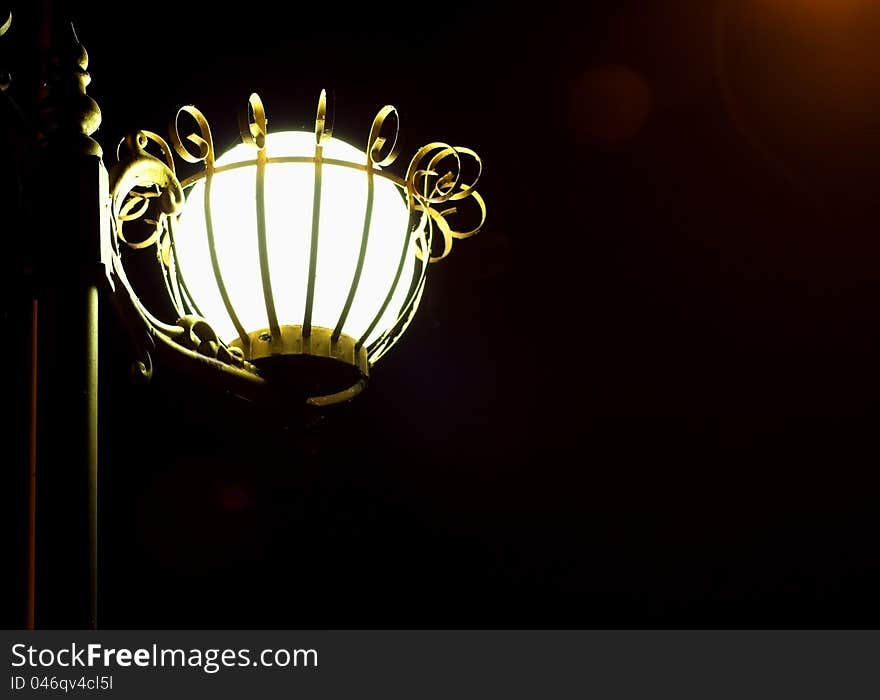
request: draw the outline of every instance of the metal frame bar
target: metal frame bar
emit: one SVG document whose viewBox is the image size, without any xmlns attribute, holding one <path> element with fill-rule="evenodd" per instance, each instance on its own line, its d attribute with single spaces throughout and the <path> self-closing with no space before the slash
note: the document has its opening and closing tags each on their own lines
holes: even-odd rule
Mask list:
<svg viewBox="0 0 880 700">
<path fill-rule="evenodd" d="M 281 332 L 276 312 L 271 283 L 266 233 L 266 215 L 265 198 L 266 154 L 264 149 L 259 149 L 257 157 L 255 191 L 257 234 L 262 287 L 269 329 L 273 337 L 279 337 Z"/>
<path fill-rule="evenodd" d="M 345 323 L 348 317 L 361 278 L 368 244 L 371 225 L 374 196 L 374 189 L 373 168 L 369 167 L 366 169 L 367 185 L 367 198 L 359 254 L 349 291 L 338 321 L 331 337 L 332 342 L 338 341 Z"/>
<path fill-rule="evenodd" d="M 320 231 L 320 212 L 322 185 L 322 163 L 323 147 L 320 140 L 316 143 L 314 160 L 315 170 L 311 234 L 309 252 L 309 265 L 305 306 L 303 322 L 303 337 L 308 338 L 311 333 L 311 328 L 315 289 L 319 231 Z"/>
<path fill-rule="evenodd" d="M 249 346 L 249 338 L 233 307 L 224 283 L 216 251 L 211 208 L 211 187 L 213 172 L 209 166 L 205 178 L 204 207 L 206 230 L 209 252 L 216 283 L 223 302 L 231 321 L 235 327 L 245 349 Z"/>
</svg>

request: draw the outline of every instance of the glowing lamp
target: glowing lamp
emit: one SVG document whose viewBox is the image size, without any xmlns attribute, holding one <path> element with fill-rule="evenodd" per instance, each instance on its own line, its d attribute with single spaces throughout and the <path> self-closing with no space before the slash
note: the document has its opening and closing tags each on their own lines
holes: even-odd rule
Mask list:
<svg viewBox="0 0 880 700">
<path fill-rule="evenodd" d="M 170 146 L 156 134 L 142 131 L 128 144 L 136 156 L 118 175 L 113 197 L 118 239 L 127 244 L 122 225 L 143 215 L 151 206 L 147 199 L 160 199 L 159 207 L 154 234 L 134 247 L 157 243 L 170 298 L 180 317 L 176 329 L 164 327 L 142 309 L 154 328 L 166 331 L 179 345 L 235 365 L 295 397 L 321 406 L 354 397 L 365 385 L 370 367 L 403 335 L 417 308 L 423 292 L 428 265 L 448 255 L 454 239 L 476 234 L 485 219 L 485 204 L 474 188 L 480 173 L 480 160 L 472 150 L 433 142 L 416 151 L 403 178 L 386 169 L 397 157 L 397 111 L 386 105 L 375 117 L 364 152 L 332 136 L 325 123 L 326 97 L 322 92 L 314 132 L 287 131 L 269 134 L 263 104 L 255 93 L 241 121 L 242 142 L 215 160 L 211 131 L 202 113 L 192 106 L 181 108 L 171 130 L 171 146 L 184 161 L 203 165 L 200 171 L 180 182 L 175 176 Z M 452 224 L 464 200 L 477 204 L 479 223 L 468 231 L 457 230 Z M 194 120 L 198 130 L 181 139 L 177 124 L 183 114 Z M 165 154 L 165 164 L 144 150 L 152 141 Z M 120 264 L 119 277 L 128 283 Z"/>
</svg>

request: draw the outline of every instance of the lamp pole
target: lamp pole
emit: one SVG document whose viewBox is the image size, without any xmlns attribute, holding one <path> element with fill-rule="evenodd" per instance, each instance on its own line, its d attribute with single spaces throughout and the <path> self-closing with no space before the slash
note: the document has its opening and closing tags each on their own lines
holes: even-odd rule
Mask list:
<svg viewBox="0 0 880 700">
<path fill-rule="evenodd" d="M 36 356 L 37 398 L 36 435 L 36 533 L 35 581 L 28 582 L 38 601 L 34 622 L 41 628 L 97 628 L 98 401 L 98 334 L 99 288 L 106 278 L 102 245 L 108 234 L 108 179 L 99 144 L 91 136 L 100 125 L 100 108 L 85 92 L 89 81 L 87 55 L 70 25 L 51 13 L 50 3 L 45 3 L 42 30 L 43 73 L 38 101 L 39 157 L 32 194 L 30 231 L 36 275 L 36 305 L 38 312 Z"/>
<path fill-rule="evenodd" d="M 152 374 L 151 352 L 180 364 L 189 373 L 243 397 L 273 402 L 290 401 L 321 407 L 351 399 L 364 387 L 369 368 L 404 334 L 422 298 L 428 265 L 448 256 L 454 241 L 475 235 L 485 219 L 485 204 L 474 188 L 483 166 L 473 150 L 434 141 L 416 151 L 403 178 L 385 170 L 397 158 L 397 111 L 388 104 L 374 117 L 365 152 L 333 139 L 325 125 L 326 97 L 321 94 L 314 132 L 281 132 L 271 148 L 262 101 L 253 93 L 241 121 L 242 145 L 251 155 L 217 168 L 210 127 L 201 112 L 191 105 L 181 108 L 172 124 L 170 144 L 155 132 L 138 131 L 120 144 L 110 184 L 100 145 L 91 137 L 101 123 L 100 109 L 88 93 L 88 57 L 66 17 L 53 12 L 53 1 L 43 0 L 40 18 L 41 86 L 36 101 L 36 129 L 23 128 L 9 139 L 10 153 L 26 143 L 28 171 L 16 213 L 23 212 L 24 251 L 31 334 L 28 478 L 29 508 L 26 627 L 96 629 L 98 620 L 98 415 L 99 297 L 110 300 L 129 331 L 139 359 L 133 365 L 144 380 Z M 313 179 L 291 179 L 311 199 L 307 244 L 308 274 L 300 275 L 306 303 L 302 318 L 292 311 L 297 289 L 286 289 L 284 318 L 279 321 L 270 276 L 267 237 L 279 235 L 290 245 L 290 227 L 267 225 L 266 170 L 290 176 L 289 166 Z M 211 202 L 241 196 L 233 211 L 239 214 L 257 201 L 256 232 L 260 264 L 255 286 L 235 290 L 237 304 L 251 291 L 262 292 L 268 328 L 256 306 L 242 325 L 225 285 L 220 259 L 233 266 L 229 279 L 254 279 L 247 257 L 231 253 L 214 238 L 248 240 L 231 216 L 213 218 Z M 122 264 L 121 246 L 138 249 L 153 247 L 177 321 L 169 323 L 152 314 L 136 295 Z M 207 309 L 222 323 L 224 310 L 238 333 L 236 340 L 218 336 L 197 306 L 191 292 L 209 303 L 219 294 L 223 308 Z M 173 233 L 185 201 L 204 212 L 200 225 Z M 470 230 L 450 223 L 466 201 L 474 205 L 479 223 Z M 326 279 L 339 282 L 342 295 L 327 294 L 319 305 L 316 270 L 324 266 Z M 176 174 L 173 153 L 202 170 L 181 181 Z M 141 217 L 149 235 L 133 242 L 122 229 Z M 326 194 L 338 215 L 325 227 L 317 205 Z M 289 196 L 274 198 L 277 217 L 291 216 Z M 195 131 L 182 136 L 178 127 L 182 116 L 194 121 Z M 190 270 L 210 271 L 184 280 L 179 260 Z M 290 281 L 291 273 L 283 269 L 276 279 Z M 298 205 L 294 213 L 309 212 L 308 205 Z"/>
</svg>

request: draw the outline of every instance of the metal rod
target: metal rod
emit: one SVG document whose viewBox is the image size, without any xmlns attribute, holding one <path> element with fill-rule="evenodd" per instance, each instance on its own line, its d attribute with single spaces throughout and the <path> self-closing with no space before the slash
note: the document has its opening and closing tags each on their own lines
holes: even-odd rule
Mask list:
<svg viewBox="0 0 880 700">
<path fill-rule="evenodd" d="M 34 557 L 35 628 L 98 628 L 98 343 L 99 285 L 103 284 L 102 247 L 108 222 L 103 216 L 109 196 L 100 145 L 91 136 L 100 122 L 100 108 L 84 93 L 88 80 L 86 56 L 63 47 L 79 43 L 69 24 L 52 14 L 53 2 L 45 2 L 41 30 L 43 77 L 38 104 L 38 117 L 45 142 L 38 163 L 32 225 L 34 238 L 47 238 L 51 243 L 36 247 L 35 267 L 39 272 L 39 318 L 32 308 L 32 320 L 38 320 L 36 357 L 39 380 L 34 436 L 40 439 L 32 452 L 40 478 L 39 490 L 34 489 L 35 502 Z"/>
<path fill-rule="evenodd" d="M 204 209 L 206 225 L 206 233 L 211 261 L 216 283 L 227 312 L 241 340 L 243 350 L 247 354 L 250 343 L 249 338 L 232 305 L 223 280 L 216 251 L 211 210 L 211 193 L 212 175 L 210 169 L 205 179 L 204 202 Z"/>
<path fill-rule="evenodd" d="M 37 448 L 37 412 L 38 342 L 38 299 L 31 299 L 31 323 L 29 419 L 28 428 L 29 435 L 28 456 L 28 509 L 27 540 L 26 629 L 34 630 L 35 592 L 36 522 L 36 470 Z"/>
<path fill-rule="evenodd" d="M 320 211 L 322 180 L 322 145 L 318 143 L 315 149 L 315 172 L 313 204 L 309 259 L 309 269 L 307 281 L 307 291 L 302 333 L 304 338 L 308 338 L 311 334 L 311 328 L 316 276 L 316 269 L 320 220 Z"/>
<path fill-rule="evenodd" d="M 430 263 L 430 253 L 433 241 L 433 230 L 431 226 L 430 218 L 426 217 L 424 224 L 409 225 L 414 232 L 421 225 L 427 226 L 424 242 L 424 255 L 420 258 L 421 268 L 420 273 L 411 280 L 408 297 L 401 307 L 395 320 L 374 342 L 370 350 L 370 363 L 376 362 L 396 341 L 404 331 L 411 320 L 415 308 L 419 303 L 424 289 L 428 267 Z M 411 223 L 416 215 L 411 213 Z"/>
<path fill-rule="evenodd" d="M 182 310 L 182 306 L 179 288 L 176 283 L 176 277 L 168 267 L 164 263 L 162 259 L 161 243 L 157 247 L 158 265 L 161 271 L 167 295 L 178 316 L 183 316 L 185 312 Z"/>
<path fill-rule="evenodd" d="M 84 347 L 85 355 L 83 384 L 85 389 L 83 398 L 86 421 L 87 443 L 88 533 L 89 561 L 89 629 L 97 629 L 98 603 L 98 366 L 99 356 L 98 333 L 98 287 L 93 284 L 86 284 L 84 291 L 84 322 L 85 328 Z"/>
<path fill-rule="evenodd" d="M 383 316 L 395 293 L 401 277 L 407 255 L 409 251 L 410 240 L 413 228 L 411 221 L 408 221 L 404 242 L 393 282 L 379 310 L 368 327 L 356 343 L 356 348 L 362 347 L 365 342 Z"/>
<path fill-rule="evenodd" d="M 338 321 L 331 337 L 331 342 L 338 341 L 352 305 L 361 277 L 368 244 L 374 199 L 374 181 L 372 168 L 368 168 L 366 172 L 367 176 L 367 199 L 359 255 L 349 292 Z"/>
<path fill-rule="evenodd" d="M 275 156 L 267 158 L 267 164 L 279 164 L 302 163 L 313 164 L 315 160 L 314 156 Z M 356 170 L 365 171 L 373 166 L 341 159 L 327 158 L 322 156 L 321 160 L 324 165 L 344 167 Z M 252 160 L 244 160 L 217 166 L 212 166 L 212 171 L 214 175 L 250 167 L 256 162 Z M 406 178 L 398 176 L 386 170 L 373 170 L 375 175 L 391 182 L 404 190 L 407 186 Z M 205 172 L 199 172 L 181 180 L 181 187 L 186 190 L 197 182 L 205 178 Z"/>
<path fill-rule="evenodd" d="M 266 233 L 265 179 L 266 161 L 266 154 L 265 149 L 259 149 L 256 167 L 256 190 L 255 194 L 256 206 L 256 218 L 261 277 L 265 305 L 270 332 L 273 338 L 280 338 L 281 334 L 276 312 L 272 290 L 268 255 Z"/>
<path fill-rule="evenodd" d="M 203 315 L 186 286 L 185 279 L 182 272 L 176 246 L 174 231 L 174 217 L 168 219 L 168 231 L 175 274 L 178 289 L 181 294 L 182 309 L 185 313 L 186 311 L 195 312 L 199 317 Z"/>
<path fill-rule="evenodd" d="M 412 289 L 407 300 L 402 307 L 395 322 L 376 339 L 370 348 L 369 359 L 371 365 L 379 360 L 405 331 L 412 319 L 415 309 L 419 303 L 425 286 L 426 279 L 423 266 L 423 272 L 417 281 L 413 280 Z"/>
<path fill-rule="evenodd" d="M 39 541 L 36 557 L 35 627 L 54 629 L 62 628 L 97 629 L 99 616 L 98 579 L 98 381 L 99 359 L 98 326 L 99 290 L 89 270 L 82 269 L 76 274 L 68 274 L 57 280 L 57 285 L 48 290 L 45 312 L 41 298 L 39 337 L 40 401 L 38 407 L 38 468 L 40 476 L 37 510 L 36 535 Z"/>
</svg>

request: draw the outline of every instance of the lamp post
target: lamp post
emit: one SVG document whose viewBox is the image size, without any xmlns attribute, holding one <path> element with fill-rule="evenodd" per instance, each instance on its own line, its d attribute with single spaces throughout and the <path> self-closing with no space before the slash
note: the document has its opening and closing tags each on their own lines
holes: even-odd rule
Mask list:
<svg viewBox="0 0 880 700">
<path fill-rule="evenodd" d="M 404 333 L 419 305 L 430 264 L 448 256 L 454 240 L 475 235 L 485 219 L 485 204 L 475 188 L 482 167 L 475 151 L 434 141 L 416 151 L 403 176 L 390 169 L 397 159 L 398 112 L 389 105 L 378 111 L 361 149 L 333 138 L 325 93 L 320 94 L 313 132 L 269 132 L 265 107 L 257 94 L 250 95 L 239 121 L 242 144 L 217 157 L 208 120 L 194 105 L 179 109 L 167 139 L 152 131 L 138 131 L 121 142 L 108 172 L 101 147 L 92 137 L 100 122 L 100 108 L 86 93 L 88 56 L 72 31 L 63 44 L 45 42 L 47 57 L 39 103 L 39 160 L 25 198 L 34 271 L 32 375 L 39 387 L 32 400 L 30 471 L 28 627 L 97 627 L 98 618 L 98 303 L 110 300 L 129 330 L 137 356 L 133 366 L 142 380 L 151 377 L 154 356 L 247 398 L 291 406 L 324 406 L 352 399 L 365 387 L 370 369 Z M 165 319 L 147 307 L 132 284 L 124 262 L 130 249 L 152 249 L 174 318 Z M 63 575 L 70 583 L 55 600 L 41 595 L 41 580 Z M 54 540 L 51 551 L 67 553 L 62 558 L 41 556 L 43 540 Z M 469 205 L 476 220 L 470 226 L 455 225 Z M 178 174 L 175 155 L 193 170 L 185 177 Z"/>
</svg>

